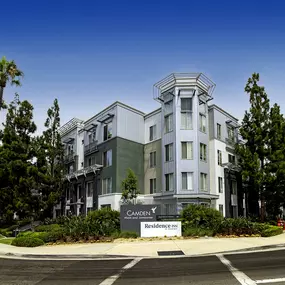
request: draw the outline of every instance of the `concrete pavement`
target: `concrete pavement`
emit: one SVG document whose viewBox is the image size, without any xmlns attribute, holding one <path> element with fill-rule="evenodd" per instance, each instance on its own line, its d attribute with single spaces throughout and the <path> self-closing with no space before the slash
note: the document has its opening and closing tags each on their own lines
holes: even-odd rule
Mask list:
<svg viewBox="0 0 285 285">
<path fill-rule="evenodd" d="M 16 284 L 35 285 L 57 285 L 55 284 L 68 285 L 132 285 L 136 284 L 145 285 L 215 285 L 219 284 L 226 285 L 242 285 L 273 284 L 278 285 L 285 284 L 285 250 L 240 254 L 231 254 L 196 257 L 174 258 L 161 259 L 159 258 L 143 258 L 111 260 L 89 260 L 85 261 L 71 260 L 57 260 L 53 261 L 45 260 L 28 260 L 0 259 L 0 285 Z"/>
<path fill-rule="evenodd" d="M 0 244 L 0 256 L 11 256 L 36 257 L 43 258 L 44 256 L 51 257 L 79 257 L 114 256 L 119 256 L 132 257 L 136 256 L 145 257 L 158 257 L 158 252 L 171 251 L 182 251 L 185 256 L 214 254 L 222 252 L 237 251 L 253 249 L 256 247 L 264 247 L 285 246 L 285 233 L 281 234 L 281 235 L 268 238 L 257 237 L 245 238 L 211 238 L 189 239 L 180 239 L 153 241 L 142 241 L 138 240 L 128 241 L 124 241 L 116 240 L 111 243 L 84 243 L 61 245 L 44 246 L 33 248 L 23 248 Z"/>
</svg>

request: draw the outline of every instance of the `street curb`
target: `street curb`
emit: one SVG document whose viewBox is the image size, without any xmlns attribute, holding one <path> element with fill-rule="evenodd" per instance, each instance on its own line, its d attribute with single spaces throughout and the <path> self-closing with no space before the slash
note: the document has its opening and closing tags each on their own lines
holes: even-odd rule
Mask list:
<svg viewBox="0 0 285 285">
<path fill-rule="evenodd" d="M 45 254 L 25 254 L 5 252 L 0 252 L 0 258 L 9 259 L 44 260 L 99 260 L 130 259 L 141 258 L 145 259 L 170 258 L 178 258 L 195 257 L 199 257 L 214 256 L 218 254 L 228 255 L 233 254 L 240 254 L 245 253 L 265 251 L 276 250 L 285 250 L 285 242 L 284 244 L 280 244 L 264 246 L 253 247 L 236 250 L 232 250 L 210 253 L 199 254 L 185 255 L 181 255 L 159 256 L 145 256 L 123 255 L 116 255 L 100 254 L 96 255 L 76 254 L 72 255 L 72 254 L 67 255 Z"/>
</svg>

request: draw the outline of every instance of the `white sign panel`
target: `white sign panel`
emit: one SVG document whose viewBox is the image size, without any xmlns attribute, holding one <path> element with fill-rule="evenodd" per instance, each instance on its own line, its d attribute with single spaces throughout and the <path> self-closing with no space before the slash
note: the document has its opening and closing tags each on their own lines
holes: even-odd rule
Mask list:
<svg viewBox="0 0 285 285">
<path fill-rule="evenodd" d="M 173 222 L 170 221 L 166 222 L 141 222 L 141 237 L 161 237 L 168 236 L 166 237 L 177 236 L 181 236 L 181 222 L 176 222 L 178 221 Z"/>
</svg>

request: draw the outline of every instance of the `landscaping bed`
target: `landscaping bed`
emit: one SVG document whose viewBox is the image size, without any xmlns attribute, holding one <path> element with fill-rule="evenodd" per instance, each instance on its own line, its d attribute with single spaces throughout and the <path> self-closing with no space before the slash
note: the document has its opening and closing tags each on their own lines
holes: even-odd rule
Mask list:
<svg viewBox="0 0 285 285">
<path fill-rule="evenodd" d="M 85 217 L 81 216 L 66 217 L 59 219 L 57 225 L 51 222 L 36 227 L 34 231 L 21 232 L 12 242 L 12 245 L 29 247 L 40 246 L 45 244 L 49 245 L 78 243 L 121 242 L 129 241 L 133 242 L 138 241 L 152 241 L 175 240 L 180 240 L 192 238 L 207 237 L 269 237 L 283 233 L 283 229 L 269 224 L 253 222 L 245 218 L 229 219 L 231 218 L 223 218 L 221 214 L 217 210 L 197 205 L 190 205 L 184 209 L 181 216 L 182 228 L 183 237 L 167 237 L 139 238 L 137 234 L 133 232 L 120 232 L 120 220 L 119 212 L 108 209 L 102 209 L 91 212 Z"/>
</svg>

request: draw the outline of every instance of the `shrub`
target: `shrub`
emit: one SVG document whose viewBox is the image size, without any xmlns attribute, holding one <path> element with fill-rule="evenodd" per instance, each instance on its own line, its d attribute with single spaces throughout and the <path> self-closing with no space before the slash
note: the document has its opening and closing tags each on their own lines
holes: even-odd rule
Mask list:
<svg viewBox="0 0 285 285">
<path fill-rule="evenodd" d="M 129 231 L 124 231 L 119 234 L 119 238 L 127 238 L 125 239 L 130 238 L 137 238 L 138 236 L 139 235 L 135 232 Z"/>
<path fill-rule="evenodd" d="M 117 211 L 106 208 L 103 208 L 98 210 L 94 211 L 88 213 L 86 220 L 88 226 L 91 234 L 96 234 L 100 236 L 111 236 L 111 234 L 115 232 L 120 230 L 120 213 Z"/>
<path fill-rule="evenodd" d="M 31 237 L 27 236 L 28 237 L 18 237 L 13 240 L 12 243 L 13 246 L 24 247 L 35 247 L 44 245 L 44 241 L 38 238 Z"/>
<path fill-rule="evenodd" d="M 189 227 L 184 230 L 186 231 L 183 231 L 183 236 L 188 237 L 199 237 L 208 236 L 212 236 L 214 235 L 214 231 L 210 229 L 203 228 L 191 227 L 193 228 Z"/>
<path fill-rule="evenodd" d="M 13 234 L 12 231 L 11 231 L 7 229 L 0 229 L 0 235 L 2 235 L 6 237 L 12 237 Z"/>
<path fill-rule="evenodd" d="M 198 205 L 189 205 L 184 209 L 183 210 L 181 216 L 182 217 L 182 221 L 183 229 L 185 230 L 188 228 L 205 228 L 210 229 L 216 232 L 219 228 L 223 219 L 223 217 L 220 212 L 215 209 L 204 207 L 206 206 Z"/>
<path fill-rule="evenodd" d="M 35 231 L 38 232 L 45 232 L 56 231 L 61 229 L 61 226 L 57 224 L 52 224 L 48 225 L 40 225 L 35 228 Z"/>
<path fill-rule="evenodd" d="M 264 228 L 261 232 L 261 236 L 264 237 L 269 237 L 281 234 L 283 233 L 283 229 L 281 227 L 269 225 L 268 226 Z"/>
</svg>

